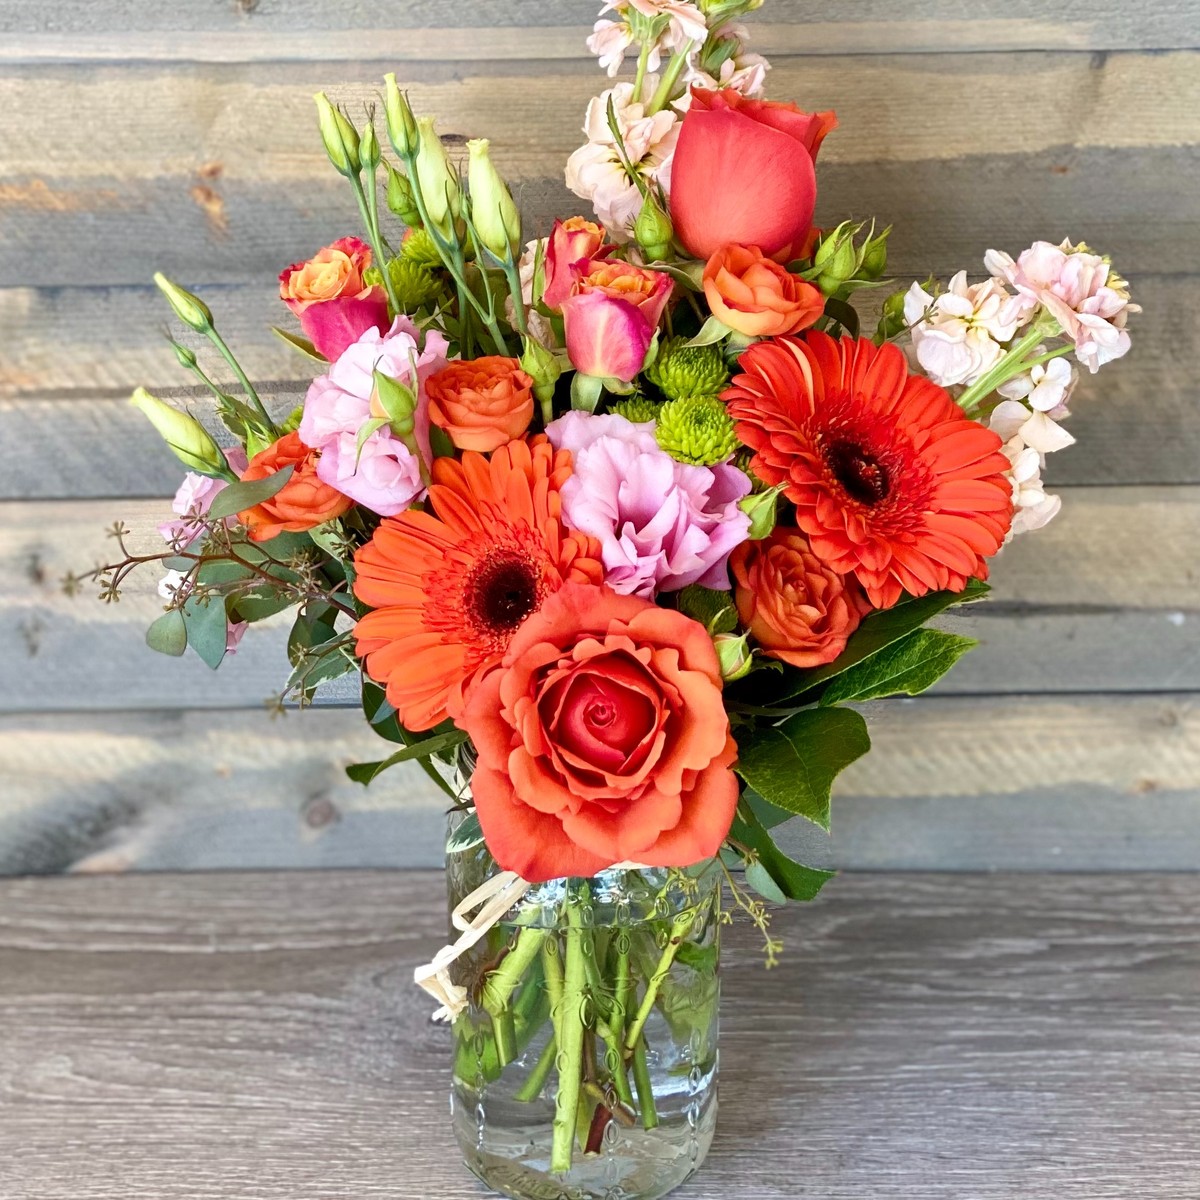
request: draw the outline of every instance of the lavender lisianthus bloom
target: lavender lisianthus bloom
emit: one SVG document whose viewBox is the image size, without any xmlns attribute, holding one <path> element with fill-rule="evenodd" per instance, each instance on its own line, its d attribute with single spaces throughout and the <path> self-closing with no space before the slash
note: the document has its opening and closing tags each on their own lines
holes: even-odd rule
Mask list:
<svg viewBox="0 0 1200 1200">
<path fill-rule="evenodd" d="M 546 427 L 553 446 L 572 451 L 574 472 L 562 487 L 563 516 L 570 527 L 595 536 L 601 543 L 606 583 L 617 592 L 651 598 L 658 592 L 678 590 L 693 584 L 726 591 L 730 586 L 727 568 L 728 556 L 749 534 L 749 518 L 737 505 L 752 489 L 748 476 L 733 466 L 698 467 L 675 461 L 656 444 L 652 422 L 633 423 L 616 414 L 594 415 L 571 411 Z"/>
<path fill-rule="evenodd" d="M 445 365 L 448 345 L 441 333 L 429 331 L 421 347 L 415 325 L 406 317 L 399 316 L 385 335 L 371 327 L 310 386 L 298 432 L 303 443 L 321 451 L 316 474 L 324 482 L 381 516 L 392 516 L 404 511 L 425 493 L 422 465 L 431 462 L 428 405 L 423 385 L 428 376 Z M 416 390 L 415 435 L 420 457 L 385 425 L 374 432 L 359 446 L 359 431 L 374 415 L 371 410 L 375 370 Z"/>
</svg>

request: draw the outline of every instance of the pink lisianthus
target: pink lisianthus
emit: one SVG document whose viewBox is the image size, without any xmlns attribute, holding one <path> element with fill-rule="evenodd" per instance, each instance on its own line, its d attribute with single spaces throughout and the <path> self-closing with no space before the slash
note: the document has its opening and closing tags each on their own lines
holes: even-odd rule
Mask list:
<svg viewBox="0 0 1200 1200">
<path fill-rule="evenodd" d="M 569 359 L 576 369 L 585 375 L 631 382 L 641 369 L 673 287 L 670 276 L 617 260 L 590 260 L 572 265 L 574 280 L 571 294 L 562 302 L 565 337 Z"/>
<path fill-rule="evenodd" d="M 1101 365 L 1127 354 L 1131 341 L 1125 329 L 1128 314 L 1141 311 L 1139 306 L 1131 304 L 1127 284 L 1112 272 L 1110 262 L 1066 241 L 1059 246 L 1039 240 L 1016 259 L 1000 251 L 988 250 L 984 264 L 993 276 L 1009 283 L 1019 293 L 1011 303 L 1012 312 L 1026 318 L 1040 304 L 1059 323 L 1064 335 L 1075 344 L 1077 360 L 1095 374 Z"/>
<path fill-rule="evenodd" d="M 230 623 L 227 626 L 226 653 L 231 654 L 236 653 L 239 645 L 250 623 L 244 622 Z"/>
<path fill-rule="evenodd" d="M 320 451 L 316 474 L 321 480 L 377 514 L 390 517 L 407 509 L 425 491 L 424 468 L 431 460 L 428 407 L 424 386 L 426 378 L 446 364 L 447 341 L 440 333 L 429 331 L 421 348 L 417 329 L 407 317 L 399 316 L 385 335 L 372 327 L 346 349 L 325 375 L 312 382 L 306 399 L 299 434 L 303 443 Z M 375 370 L 410 387 L 418 394 L 414 430 L 420 457 L 385 425 L 358 445 L 359 431 L 373 417 L 371 407 Z"/>
<path fill-rule="evenodd" d="M 554 448 L 571 450 L 574 471 L 562 488 L 563 514 L 568 526 L 596 537 L 601 543 L 606 583 L 617 592 L 653 598 L 657 592 L 678 590 L 693 584 L 726 591 L 730 586 L 727 565 L 730 552 L 749 536 L 749 518 L 737 505 L 752 487 L 745 474 L 733 466 L 698 467 L 677 462 L 658 447 L 651 423 L 635 424 L 615 414 L 597 416 L 571 411 L 546 427 Z"/>
<path fill-rule="evenodd" d="M 280 297 L 299 320 L 303 331 L 319 353 L 332 361 L 369 329 L 386 330 L 388 323 L 388 304 L 383 286 L 366 284 L 363 277 L 372 264 L 371 248 L 357 238 L 345 237 L 320 250 L 312 259 L 289 266 L 280 275 Z"/>
<path fill-rule="evenodd" d="M 204 519 L 214 499 L 229 484 L 225 480 L 193 472 L 187 472 L 172 502 L 172 510 L 178 518 L 158 525 L 158 531 L 169 544 L 184 549 L 204 532 Z M 240 447 L 225 449 L 226 460 L 239 477 L 248 465 L 245 453 Z M 226 523 L 231 526 L 236 523 L 236 517 L 230 517 Z"/>
</svg>

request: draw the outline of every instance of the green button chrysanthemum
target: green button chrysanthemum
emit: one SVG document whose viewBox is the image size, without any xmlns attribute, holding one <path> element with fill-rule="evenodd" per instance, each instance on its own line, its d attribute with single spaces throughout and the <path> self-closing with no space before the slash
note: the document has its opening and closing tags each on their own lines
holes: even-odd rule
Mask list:
<svg viewBox="0 0 1200 1200">
<path fill-rule="evenodd" d="M 389 273 L 400 312 L 412 313 L 436 300 L 442 289 L 442 283 L 428 268 L 398 257 L 389 263 Z M 373 267 L 364 272 L 364 282 L 377 285 L 382 283 L 382 274 Z"/>
<path fill-rule="evenodd" d="M 442 262 L 433 238 L 426 229 L 418 228 L 411 231 L 402 242 L 399 255 L 402 260 L 429 268 L 439 268 Z"/>
<path fill-rule="evenodd" d="M 610 412 L 624 417 L 631 422 L 638 423 L 657 420 L 662 405 L 638 393 L 624 400 L 612 403 L 609 407 Z"/>
<path fill-rule="evenodd" d="M 674 400 L 692 396 L 715 395 L 725 388 L 729 381 L 730 375 L 720 351 L 716 346 L 687 346 L 684 338 L 672 338 L 662 343 L 657 358 L 645 374 L 669 399 Z"/>
<path fill-rule="evenodd" d="M 659 409 L 656 437 L 659 446 L 678 461 L 703 466 L 710 466 L 725 461 L 740 446 L 734 431 L 734 424 L 721 400 L 711 395 L 699 395 L 670 400 Z"/>
</svg>

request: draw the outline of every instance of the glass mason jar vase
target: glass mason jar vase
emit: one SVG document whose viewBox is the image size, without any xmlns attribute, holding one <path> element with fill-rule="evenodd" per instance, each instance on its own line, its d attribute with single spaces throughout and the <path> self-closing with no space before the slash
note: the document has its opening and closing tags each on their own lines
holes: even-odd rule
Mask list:
<svg viewBox="0 0 1200 1200">
<path fill-rule="evenodd" d="M 560 879 L 533 886 L 455 966 L 455 979 L 469 991 L 469 1007 L 454 1021 L 453 1125 L 468 1167 L 496 1192 L 525 1200 L 644 1200 L 664 1196 L 696 1171 L 709 1148 L 716 1121 L 720 867 L 712 862 L 681 871 L 655 868 L 611 869 L 591 879 Z M 447 857 L 451 910 L 499 870 L 482 843 Z"/>
</svg>

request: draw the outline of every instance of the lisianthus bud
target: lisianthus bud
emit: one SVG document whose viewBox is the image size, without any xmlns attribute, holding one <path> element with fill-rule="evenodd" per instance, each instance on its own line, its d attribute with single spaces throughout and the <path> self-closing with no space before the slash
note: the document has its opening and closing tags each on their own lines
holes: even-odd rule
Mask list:
<svg viewBox="0 0 1200 1200">
<path fill-rule="evenodd" d="M 370 400 L 370 415 L 375 420 L 386 420 L 393 434 L 403 442 L 413 454 L 419 456 L 420 452 L 415 434 L 416 394 L 408 385 L 376 370 Z"/>
<path fill-rule="evenodd" d="M 483 244 L 497 259 L 504 260 L 520 247 L 521 233 L 520 214 L 509 190 L 490 159 L 488 139 L 470 139 L 467 144 L 469 154 L 468 181 L 472 204 L 471 210 L 475 228 Z"/>
<path fill-rule="evenodd" d="M 562 372 L 562 365 L 558 358 L 551 351 L 535 338 L 528 336 L 524 338 L 524 351 L 520 360 L 520 368 L 533 379 L 533 395 L 544 410 L 553 398 L 556 383 Z"/>
<path fill-rule="evenodd" d="M 225 475 L 229 469 L 222 451 L 200 423 L 188 414 L 176 409 L 153 396 L 142 387 L 133 392 L 130 402 L 148 418 L 176 456 L 190 469 L 209 475 Z"/>
<path fill-rule="evenodd" d="M 634 423 L 642 423 L 650 421 L 657 421 L 662 405 L 651 400 L 641 393 L 636 393 L 625 399 L 608 405 L 608 412 L 622 416 Z"/>
<path fill-rule="evenodd" d="M 387 73 L 385 77 L 385 113 L 389 137 L 398 155 L 406 159 L 411 157 L 417 152 L 419 141 L 419 134 L 416 122 L 407 99 L 398 87 L 394 73 Z"/>
<path fill-rule="evenodd" d="M 749 673 L 753 665 L 752 654 L 748 646 L 748 635 L 718 634 L 712 638 L 724 682 L 733 682 L 742 678 Z"/>
<path fill-rule="evenodd" d="M 656 439 L 660 447 L 678 461 L 700 466 L 712 466 L 725 461 L 735 452 L 739 444 L 734 429 L 734 424 L 723 402 L 716 397 L 699 395 L 670 400 L 662 405 L 657 415 Z"/>
<path fill-rule="evenodd" d="M 169 280 L 161 273 L 155 273 L 154 281 L 168 301 L 176 315 L 182 322 L 198 332 L 204 332 L 212 328 L 213 320 L 211 311 L 206 304 L 193 294 Z"/>
<path fill-rule="evenodd" d="M 730 376 L 720 349 L 716 346 L 687 346 L 685 337 L 675 337 L 662 342 L 656 359 L 646 371 L 646 377 L 671 400 L 698 395 L 716 395 L 728 384 Z"/>
<path fill-rule="evenodd" d="M 907 294 L 907 289 L 901 289 L 888 296 L 883 305 L 882 312 L 877 329 L 877 337 L 879 341 L 886 341 L 895 337 L 905 329 L 907 322 L 905 316 L 905 301 Z"/>
<path fill-rule="evenodd" d="M 198 363 L 196 354 L 189 348 L 177 342 L 171 342 L 180 365 L 186 369 L 193 370 L 197 369 Z"/>
<path fill-rule="evenodd" d="M 665 259 L 669 255 L 673 233 L 673 226 L 669 217 L 657 202 L 652 194 L 648 192 L 634 226 L 634 234 L 637 242 L 651 262 Z"/>
<path fill-rule="evenodd" d="M 748 534 L 749 540 L 760 540 L 768 536 L 775 527 L 777 512 L 777 497 L 782 487 L 778 486 L 766 490 L 753 492 L 739 501 L 739 508 L 750 517 L 750 528 Z"/>
<path fill-rule="evenodd" d="M 417 208 L 409 180 L 389 163 L 385 163 L 387 174 L 386 201 L 388 208 L 402 222 L 411 228 L 420 228 L 421 224 L 420 212 Z"/>
<path fill-rule="evenodd" d="M 329 159 L 338 172 L 348 177 L 357 176 L 359 169 L 358 157 L 359 141 L 357 133 L 347 118 L 332 105 L 322 91 L 314 96 L 318 111 L 318 119 L 321 136 Z"/>
<path fill-rule="evenodd" d="M 434 118 L 424 117 L 418 119 L 419 137 L 419 148 L 415 164 L 418 184 L 429 219 L 445 236 L 449 234 L 453 217 L 458 215 L 461 201 L 460 184 L 442 143 L 436 132 Z"/>
<path fill-rule="evenodd" d="M 381 160 L 381 152 L 374 126 L 374 121 L 372 117 L 367 122 L 359 140 L 358 155 L 360 165 L 364 171 L 373 172 L 378 166 Z"/>
</svg>

